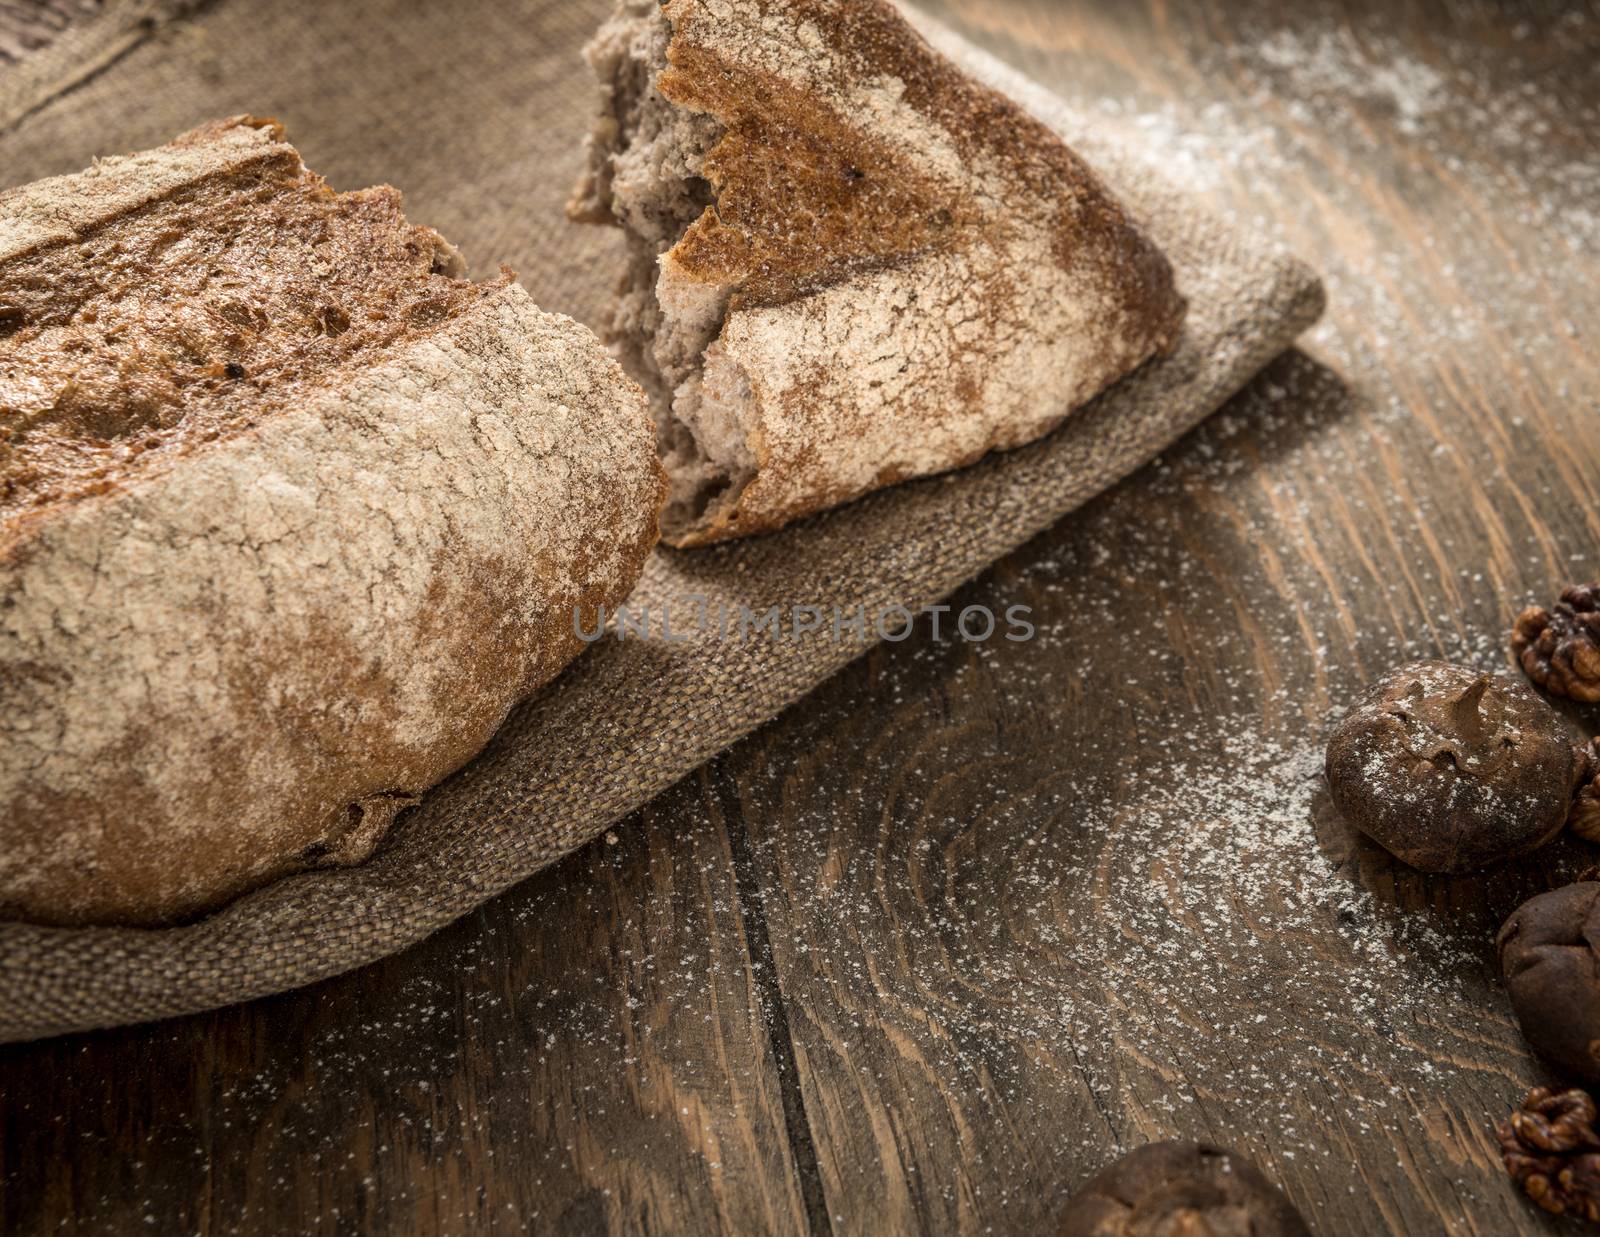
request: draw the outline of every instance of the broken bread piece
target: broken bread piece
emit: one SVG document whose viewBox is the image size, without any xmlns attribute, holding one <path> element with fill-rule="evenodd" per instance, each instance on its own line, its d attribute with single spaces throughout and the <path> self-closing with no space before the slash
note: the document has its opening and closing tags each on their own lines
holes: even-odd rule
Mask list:
<svg viewBox="0 0 1600 1237">
<path fill-rule="evenodd" d="M 166 146 L 0 194 L 0 916 L 49 923 L 171 924 L 287 873 L 367 858 L 401 809 L 480 750 L 516 701 L 553 676 L 583 647 L 574 628 L 627 596 L 654 544 L 665 487 L 642 393 L 584 327 L 540 311 L 506 273 L 483 284 L 466 281 L 459 256 L 432 230 L 406 223 L 393 188 L 336 194 L 310 172 L 273 122 L 238 117 L 193 132 Z"/>
<path fill-rule="evenodd" d="M 630 256 L 608 335 L 626 369 L 647 389 L 671 489 L 662 524 L 665 541 L 688 547 L 766 531 L 904 479 L 945 471 L 1039 438 L 1105 387 L 1176 344 L 1186 311 L 1167 260 L 1086 166 L 1045 124 L 947 62 L 884 0 L 623 0 L 586 51 L 601 84 L 602 115 L 588 143 L 588 167 L 568 209 L 575 220 L 620 224 Z"/>
</svg>

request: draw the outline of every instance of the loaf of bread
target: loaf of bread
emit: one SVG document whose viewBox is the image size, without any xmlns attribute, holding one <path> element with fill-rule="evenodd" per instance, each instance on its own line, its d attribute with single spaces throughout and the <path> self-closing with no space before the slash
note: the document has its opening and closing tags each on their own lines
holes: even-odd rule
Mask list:
<svg viewBox="0 0 1600 1237">
<path fill-rule="evenodd" d="M 962 73 L 930 47 L 886 0 L 624 0 L 587 51 L 601 84 L 601 114 L 569 213 L 578 220 L 621 224 L 631 256 L 609 332 L 624 365 L 647 389 L 671 486 L 662 534 L 675 545 L 701 544 L 768 530 L 896 481 L 947 470 L 1038 438 L 1112 382 L 1175 345 L 1186 312 L 1168 262 L 1088 168 L 1040 120 Z"/>
<path fill-rule="evenodd" d="M 654 542 L 665 489 L 642 393 L 582 326 L 539 311 L 509 276 L 469 283 L 456 253 L 431 230 L 406 224 L 392 188 L 337 194 L 309 172 L 272 122 L 241 118 L 204 127 L 162 148 L 0 194 L 0 916 L 55 923 L 169 924 L 290 871 L 367 857 L 402 807 L 478 752 L 517 700 L 558 672 L 582 647 L 574 628 L 629 593 Z"/>
</svg>

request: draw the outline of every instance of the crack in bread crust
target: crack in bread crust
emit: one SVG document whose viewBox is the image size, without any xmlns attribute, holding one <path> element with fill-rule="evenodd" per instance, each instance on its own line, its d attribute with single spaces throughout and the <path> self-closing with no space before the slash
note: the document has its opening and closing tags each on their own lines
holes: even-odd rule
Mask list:
<svg viewBox="0 0 1600 1237">
<path fill-rule="evenodd" d="M 245 423 L 69 499 L 34 508 L 0 527 L 0 917 L 59 923 L 168 923 L 195 916 L 284 873 L 367 857 L 401 808 L 480 751 L 517 701 L 554 676 L 582 648 L 578 635 L 629 593 L 655 543 L 664 485 L 641 393 L 583 326 L 539 311 L 517 284 L 466 287 L 455 313 L 361 354 L 362 364 L 299 370 Z M 226 139 L 137 156 L 116 193 L 117 210 L 139 211 L 176 161 L 185 179 L 244 156 Z M 0 199 L 0 247 L 32 225 L 12 198 L 23 225 L 9 229 Z M 93 205 L 100 178 L 90 172 L 76 199 Z"/>
<path fill-rule="evenodd" d="M 621 354 L 649 373 L 672 491 L 664 533 L 673 544 L 696 545 L 766 531 L 894 481 L 946 470 L 1037 438 L 1110 383 L 1175 345 L 1186 309 L 1168 262 L 1092 173 L 1052 131 L 1014 103 L 966 77 L 930 48 L 884 0 L 624 0 L 590 51 L 609 86 L 574 216 L 621 222 L 637 251 L 611 335 Z M 660 218 L 647 236 L 630 204 L 652 171 L 664 182 L 686 168 L 712 189 L 713 203 L 667 238 Z M 652 110 L 640 81 L 698 127 L 657 119 L 640 160 L 637 119 Z M 707 338 L 687 369 L 653 364 L 662 339 Z M 634 83 L 622 108 L 618 80 Z"/>
<path fill-rule="evenodd" d="M 274 124 L 240 117 L 187 134 L 168 150 L 229 149 L 234 157 L 215 160 L 128 210 L 94 211 L 58 236 L 13 244 L 0 260 L 0 519 L 125 481 L 262 417 L 303 384 L 315 386 L 409 338 L 423 336 L 493 290 L 458 278 L 460 260 L 433 230 L 405 223 L 398 193 L 388 186 L 337 195 L 305 167 Z M 0 196 L 0 216 L 17 220 L 60 217 L 44 185 Z M 117 173 L 102 166 L 94 182 L 102 189 Z"/>
</svg>

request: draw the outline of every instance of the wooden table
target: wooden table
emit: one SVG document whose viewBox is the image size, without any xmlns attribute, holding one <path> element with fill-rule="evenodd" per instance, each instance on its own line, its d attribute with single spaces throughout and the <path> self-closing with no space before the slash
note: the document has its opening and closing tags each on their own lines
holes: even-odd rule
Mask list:
<svg viewBox="0 0 1600 1237">
<path fill-rule="evenodd" d="M 1544 1072 L 1528 1055 L 1494 973 L 1491 936 L 1512 907 L 1595 858 L 1572 842 L 1492 876 L 1429 879 L 1395 864 L 1318 813 L 1318 758 L 1328 722 L 1379 672 L 1415 656 L 1504 664 L 1503 632 L 1521 605 L 1600 572 L 1600 381 L 1592 338 L 1600 312 L 1600 9 L 1507 3 L 948 0 L 930 7 L 1011 62 L 1166 144 L 1175 176 L 1248 227 L 1276 235 L 1325 272 L 1332 302 L 1326 324 L 1170 455 L 971 584 L 962 603 L 1033 606 L 1036 641 L 978 647 L 919 638 L 880 650 L 600 841 L 407 955 L 312 989 L 206 1017 L 0 1050 L 0 1228 L 7 1232 L 1045 1232 L 1074 1188 L 1121 1151 L 1164 1136 L 1216 1139 L 1256 1157 L 1324 1235 L 1547 1232 L 1506 1182 L 1489 1129 Z"/>
</svg>

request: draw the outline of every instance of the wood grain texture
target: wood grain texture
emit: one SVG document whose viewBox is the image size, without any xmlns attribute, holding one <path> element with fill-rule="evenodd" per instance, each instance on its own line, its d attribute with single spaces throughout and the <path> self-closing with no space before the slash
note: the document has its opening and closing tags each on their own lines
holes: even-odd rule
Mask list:
<svg viewBox="0 0 1600 1237">
<path fill-rule="evenodd" d="M 1521 605 L 1600 572 L 1600 380 L 1590 334 L 1600 315 L 1599 11 L 1592 5 L 1387 2 L 943 0 L 929 9 L 1059 91 L 1153 138 L 1179 180 L 1244 226 L 1276 235 L 1326 273 L 1332 301 L 1326 325 L 1169 456 L 987 573 L 955 603 L 1032 606 L 1031 643 L 935 641 L 929 628 L 868 658 L 602 841 L 412 953 L 310 991 L 177 1023 L 0 1050 L 0 1231 L 1044 1232 L 1074 1188 L 1121 1150 L 1174 1134 L 1223 1140 L 1255 1156 L 1324 1235 L 1558 1232 L 1510 1191 L 1487 1130 L 1544 1071 L 1527 1053 L 1493 972 L 1492 932 L 1516 903 L 1596 860 L 1594 849 L 1565 841 L 1501 874 L 1429 879 L 1393 863 L 1321 811 L 1315 767 L 1328 723 L 1373 676 L 1417 655 L 1508 666 L 1502 636 Z M 1568 710 L 1575 732 L 1593 733 L 1595 711 Z"/>
<path fill-rule="evenodd" d="M 805 1200 L 788 1157 L 784 1113 L 726 841 L 700 782 L 690 780 L 606 840 L 401 957 L 325 985 L 210 1016 L 11 1049 L 0 1055 L 0 1150 L 5 1166 L 0 1232 L 158 1232 L 259 1233 L 607 1231 L 738 1232 L 802 1230 Z"/>
</svg>

